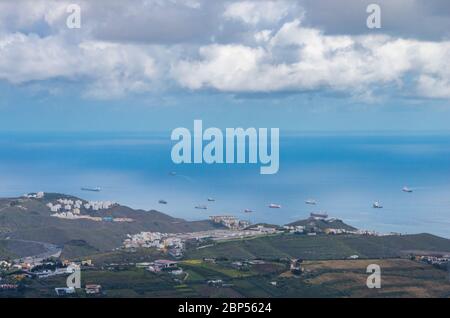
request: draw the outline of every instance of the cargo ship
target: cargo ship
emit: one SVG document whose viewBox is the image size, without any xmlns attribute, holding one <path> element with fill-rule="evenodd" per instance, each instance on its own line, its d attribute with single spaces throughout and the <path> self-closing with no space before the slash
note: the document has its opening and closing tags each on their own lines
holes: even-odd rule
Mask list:
<svg viewBox="0 0 450 318">
<path fill-rule="evenodd" d="M 102 189 L 98 187 L 92 188 L 86 187 L 82 187 L 81 190 L 84 191 L 96 192 L 100 192 L 101 190 Z"/>
</svg>

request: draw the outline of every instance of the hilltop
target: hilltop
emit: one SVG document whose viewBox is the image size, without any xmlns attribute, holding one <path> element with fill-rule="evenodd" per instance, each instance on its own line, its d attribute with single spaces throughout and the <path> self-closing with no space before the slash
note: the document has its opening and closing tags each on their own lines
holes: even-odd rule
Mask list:
<svg viewBox="0 0 450 318">
<path fill-rule="evenodd" d="M 306 230 L 317 230 L 317 229 L 322 231 L 326 229 L 342 229 L 348 231 L 356 231 L 357 229 L 343 222 L 342 220 L 334 218 L 326 219 L 310 217 L 309 218 L 302 220 L 297 221 L 287 224 L 287 226 L 302 226 L 306 228 Z"/>
</svg>

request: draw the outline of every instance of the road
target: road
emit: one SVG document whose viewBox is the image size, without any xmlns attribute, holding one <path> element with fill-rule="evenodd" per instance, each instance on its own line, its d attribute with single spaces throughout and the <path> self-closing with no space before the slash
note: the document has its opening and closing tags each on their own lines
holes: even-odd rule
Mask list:
<svg viewBox="0 0 450 318">
<path fill-rule="evenodd" d="M 41 245 L 46 251 L 42 253 L 36 255 L 32 255 L 15 259 L 14 262 L 20 263 L 25 262 L 32 263 L 39 262 L 45 259 L 52 257 L 59 257 L 62 251 L 62 248 L 56 245 L 50 243 L 34 241 L 15 239 L 10 239 L 10 241 L 15 241 L 27 243 L 32 243 Z"/>
</svg>

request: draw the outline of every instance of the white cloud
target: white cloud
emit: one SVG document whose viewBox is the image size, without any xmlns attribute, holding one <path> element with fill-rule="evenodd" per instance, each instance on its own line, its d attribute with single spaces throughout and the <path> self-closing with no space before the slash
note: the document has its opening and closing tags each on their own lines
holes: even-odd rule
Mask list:
<svg viewBox="0 0 450 318">
<path fill-rule="evenodd" d="M 66 14 L 66 8 L 72 2 L 65 0 L 58 1 L 54 0 L 21 0 L 20 2 L 10 1 L 0 1 L 0 29 L 6 30 L 25 29 L 32 27 L 37 23 L 44 22 L 50 26 L 54 25 L 58 21 L 64 18 Z"/>
<path fill-rule="evenodd" d="M 224 17 L 229 19 L 241 21 L 245 23 L 255 25 L 261 23 L 276 23 L 287 16 L 291 10 L 297 9 L 296 3 L 292 1 L 281 1 L 241 1 L 229 3 L 225 7 Z"/>
<path fill-rule="evenodd" d="M 335 36 L 325 35 L 318 29 L 303 27 L 298 19 L 284 24 L 270 40 L 255 47 L 239 45 L 215 45 L 205 46 L 200 49 L 200 59 L 193 61 L 182 61 L 175 65 L 173 73 L 181 85 L 191 89 L 212 88 L 223 91 L 234 92 L 253 92 L 296 91 L 322 89 L 347 92 L 354 95 L 370 95 L 372 88 L 390 84 L 400 87 L 405 77 L 410 76 L 418 80 L 418 91 L 422 96 L 442 98 L 450 95 L 449 88 L 450 73 L 447 61 L 450 60 L 450 42 L 423 42 L 415 40 L 395 39 L 388 36 Z"/>
<path fill-rule="evenodd" d="M 256 32 L 254 36 L 256 42 L 266 42 L 270 40 L 272 31 L 270 30 L 261 30 L 263 31 Z"/>
<path fill-rule="evenodd" d="M 0 41 L 0 79 L 16 84 L 20 84 L 33 81 L 44 81 L 59 78 L 63 78 L 71 80 L 86 80 L 89 87 L 87 93 L 97 97 L 107 96 L 116 97 L 131 92 L 150 91 L 152 80 L 157 77 L 157 69 L 155 61 L 146 49 L 139 46 L 122 44 L 107 43 L 95 41 L 87 41 L 76 44 L 71 43 L 58 36 L 53 36 L 42 38 L 34 34 L 27 35 L 16 33 L 3 37 Z"/>
<path fill-rule="evenodd" d="M 73 51 L 68 47 L 62 44 L 60 38 L 51 37 L 41 38 L 34 34 L 27 35 L 20 33 L 15 33 L 3 37 L 0 41 L 0 78 L 16 84 L 32 81 L 44 80 L 56 77 L 66 77 L 70 78 L 74 76 L 78 70 L 77 63 L 77 52 Z"/>
<path fill-rule="evenodd" d="M 175 66 L 173 75 L 178 78 L 181 84 L 191 89 L 200 89 L 206 86 L 210 86 L 220 90 L 229 91 L 239 90 L 240 85 L 247 81 L 250 75 L 254 75 L 258 71 L 259 65 L 264 59 L 266 54 L 263 49 L 259 48 L 254 49 L 249 47 L 238 45 L 212 45 L 201 48 L 199 53 L 203 60 L 196 62 L 182 61 Z M 249 87 L 250 83 L 246 83 L 244 89 Z"/>
<path fill-rule="evenodd" d="M 80 62 L 80 71 L 87 76 L 93 77 L 93 85 L 87 90 L 87 95 L 102 98 L 120 97 L 128 93 L 138 93 L 152 91 L 153 80 L 158 78 L 158 69 L 155 61 L 148 51 L 143 47 L 129 45 L 98 42 L 84 42 L 79 45 L 81 59 L 87 61 L 87 63 Z"/>
<path fill-rule="evenodd" d="M 141 0 L 133 7 L 124 7 L 120 1 L 114 0 L 102 4 L 81 0 L 83 26 L 81 30 L 68 30 L 65 26 L 66 8 L 70 1 L 24 0 L 19 3 L 0 2 L 0 79 L 16 84 L 62 79 L 81 83 L 85 95 L 97 98 L 115 98 L 131 93 L 149 92 L 169 82 L 191 90 L 212 89 L 227 92 L 268 92 L 318 90 L 347 93 L 356 96 L 370 96 L 375 89 L 382 87 L 407 90 L 407 94 L 431 98 L 450 98 L 450 41 L 424 41 L 385 35 L 331 35 L 318 28 L 303 24 L 303 10 L 293 1 L 230 1 L 220 4 L 199 0 Z M 200 40 L 212 34 L 216 44 L 206 44 Z M 208 26 L 215 25 L 217 29 L 206 27 L 201 19 L 208 12 Z M 160 40 L 167 37 L 172 39 L 163 44 Z M 134 41 L 123 41 L 131 35 Z"/>
<path fill-rule="evenodd" d="M 450 80 L 447 78 L 438 78 L 427 75 L 421 75 L 418 80 L 418 89 L 419 95 L 424 96 L 422 97 L 439 98 L 450 99 Z"/>
</svg>

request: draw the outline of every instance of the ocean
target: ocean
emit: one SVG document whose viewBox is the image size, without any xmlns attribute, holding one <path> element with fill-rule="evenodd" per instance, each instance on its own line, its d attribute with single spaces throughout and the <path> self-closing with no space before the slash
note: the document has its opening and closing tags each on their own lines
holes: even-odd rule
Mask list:
<svg viewBox="0 0 450 318">
<path fill-rule="evenodd" d="M 193 220 L 206 219 L 210 215 L 229 214 L 253 222 L 284 224 L 308 217 L 311 212 L 325 212 L 355 227 L 383 232 L 418 233 L 426 232 L 450 238 L 450 134 L 430 133 L 426 134 L 328 133 L 288 133 L 280 131 L 280 170 L 275 175 L 260 175 L 259 164 L 235 164 L 227 165 L 187 164 L 177 165 L 172 162 L 170 154 L 173 143 L 170 139 L 170 133 L 26 133 L 0 133 L 0 197 L 20 196 L 25 193 L 40 191 L 65 193 L 93 200 L 111 200 L 134 208 L 155 209 L 173 216 Z M 80 187 L 101 187 L 101 192 L 84 192 Z M 371 206 L 375 200 L 383 205 L 383 209 L 375 209 Z M 281 204 L 281 209 L 268 209 L 270 203 Z M 317 200 L 316 206 L 304 204 L 307 199 Z M 195 209 L 196 205 L 208 205 L 208 210 Z M 413 193 L 401 192 L 404 186 L 411 188 Z M 244 209 L 252 209 L 254 213 L 243 213 Z M 166 205 L 158 204 L 159 199 L 167 201 Z M 214 198 L 215 202 L 208 202 L 208 197 Z"/>
</svg>

